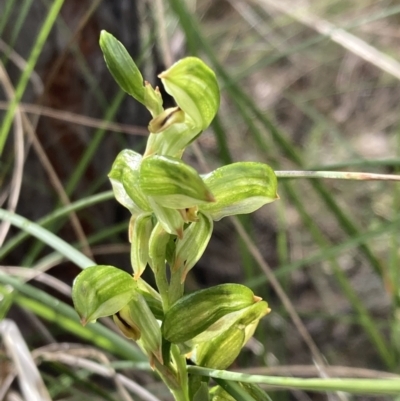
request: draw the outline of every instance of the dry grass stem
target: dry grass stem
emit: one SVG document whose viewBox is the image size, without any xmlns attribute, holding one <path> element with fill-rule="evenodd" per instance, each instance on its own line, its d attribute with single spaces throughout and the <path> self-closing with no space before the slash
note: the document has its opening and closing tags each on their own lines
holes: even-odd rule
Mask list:
<svg viewBox="0 0 400 401">
<path fill-rule="evenodd" d="M 129 134 L 129 135 L 148 136 L 149 132 L 146 128 L 124 124 L 114 123 L 116 122 L 110 122 L 71 112 L 53 109 L 48 107 L 31 104 L 20 103 L 19 106 L 22 112 L 34 114 L 39 116 L 43 116 L 67 122 L 73 124 L 94 128 Z M 0 101 L 0 109 L 7 110 L 9 106 L 9 102 Z"/>
</svg>

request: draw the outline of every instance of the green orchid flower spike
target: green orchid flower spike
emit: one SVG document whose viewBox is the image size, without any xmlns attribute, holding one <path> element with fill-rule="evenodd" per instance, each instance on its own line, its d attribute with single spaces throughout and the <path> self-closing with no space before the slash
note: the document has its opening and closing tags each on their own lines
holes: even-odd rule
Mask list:
<svg viewBox="0 0 400 401">
<path fill-rule="evenodd" d="M 132 274 L 112 266 L 93 266 L 83 271 L 75 280 L 72 294 L 75 308 L 83 324 L 94 322 L 100 317 L 111 316 L 122 333 L 137 344 L 148 357 L 151 365 L 168 387 L 177 401 L 191 401 L 232 399 L 219 387 L 210 390 L 206 379 L 190 379 L 186 367 L 186 355 L 198 365 L 218 369 L 225 369 L 231 365 L 254 332 L 259 322 L 270 310 L 267 303 L 243 285 L 226 283 L 184 295 L 184 284 L 188 274 L 195 266 L 205 251 L 212 234 L 214 222 L 228 216 L 250 213 L 277 199 L 277 181 L 274 171 L 264 163 L 240 162 L 221 167 L 203 176 L 181 159 L 185 149 L 210 125 L 218 110 L 220 102 L 220 92 L 215 74 L 202 60 L 189 56 L 177 62 L 159 76 L 166 91 L 177 102 L 174 107 L 164 109 L 160 91 L 144 80 L 138 68 L 122 44 L 110 34 L 103 31 L 100 38 L 100 44 L 108 68 L 120 87 L 149 110 L 149 135 L 144 155 L 129 149 L 121 150 L 110 169 L 109 178 L 116 200 L 130 212 L 129 233 Z M 156 288 L 151 287 L 142 277 L 148 265 L 154 277 Z M 261 400 L 263 392 L 257 388 L 245 387 L 246 391 Z"/>
</svg>

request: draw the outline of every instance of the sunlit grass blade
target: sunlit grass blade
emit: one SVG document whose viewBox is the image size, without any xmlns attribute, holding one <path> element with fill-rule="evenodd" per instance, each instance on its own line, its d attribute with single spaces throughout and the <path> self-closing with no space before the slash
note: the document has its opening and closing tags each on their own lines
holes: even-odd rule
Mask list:
<svg viewBox="0 0 400 401">
<path fill-rule="evenodd" d="M 108 191 L 101 193 L 85 198 L 81 199 L 78 201 L 74 202 L 67 206 L 57 209 L 53 212 L 39 220 L 35 223 L 41 226 L 45 226 L 59 219 L 67 216 L 72 211 L 77 211 L 94 205 L 108 200 L 113 199 L 114 195 L 113 195 L 112 191 Z M 0 249 L 0 259 L 4 258 L 8 253 L 30 236 L 30 232 L 23 231 L 10 238 Z"/>
<path fill-rule="evenodd" d="M 69 244 L 49 231 L 27 219 L 19 215 L 11 213 L 4 209 L 0 209 L 0 220 L 8 221 L 13 225 L 27 232 L 59 252 L 67 259 L 71 261 L 81 268 L 85 268 L 96 264 L 91 260 L 82 253 L 78 251 Z"/>
</svg>

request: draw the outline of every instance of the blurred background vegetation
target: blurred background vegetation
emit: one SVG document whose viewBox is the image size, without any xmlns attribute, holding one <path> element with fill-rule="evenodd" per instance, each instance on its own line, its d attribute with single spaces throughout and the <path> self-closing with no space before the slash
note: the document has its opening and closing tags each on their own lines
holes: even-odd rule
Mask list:
<svg viewBox="0 0 400 401">
<path fill-rule="evenodd" d="M 322 0 L 317 2 L 258 0 L 0 0 L 0 147 L 3 151 L 0 163 L 0 206 L 36 222 L 102 264 L 111 264 L 129 270 L 128 214 L 113 200 L 106 174 L 120 149 L 143 150 L 150 114 L 118 89 L 107 70 L 98 43 L 100 30 L 107 29 L 125 45 L 149 82 L 157 84 L 157 74 L 186 54 L 202 57 L 217 73 L 222 93 L 221 110 L 212 125 L 185 154 L 186 160 L 204 173 L 228 162 L 246 160 L 265 162 L 277 170 L 327 170 L 399 173 L 400 165 L 399 81 L 400 77 L 400 3 L 395 1 L 364 1 Z M 281 179 L 279 186 L 280 200 L 241 220 L 239 225 L 227 220 L 218 223 L 210 246 L 188 280 L 188 291 L 223 282 L 244 282 L 270 303 L 273 312 L 262 321 L 256 334 L 232 368 L 259 373 L 306 377 L 383 377 L 400 372 L 400 188 L 397 183 Z M 133 347 L 130 356 L 120 350 L 119 341 L 107 319 L 102 322 L 104 329 L 80 328 L 71 308 L 70 287 L 80 268 L 34 236 L 4 221 L 0 222 L 1 315 L 16 322 L 53 400 L 128 400 L 125 378 L 139 385 L 134 399 L 146 399 L 145 388 L 162 401 L 170 396 Z M 0 399 L 16 400 L 18 388 L 13 381 L 17 374 L 4 343 L 0 355 Z M 367 396 L 328 395 L 289 390 L 269 392 L 273 400 L 373 399 Z M 88 362 L 108 368 L 108 376 Z M 251 242 L 236 231 L 243 226 Z M 283 291 L 271 279 L 271 270 Z"/>
</svg>

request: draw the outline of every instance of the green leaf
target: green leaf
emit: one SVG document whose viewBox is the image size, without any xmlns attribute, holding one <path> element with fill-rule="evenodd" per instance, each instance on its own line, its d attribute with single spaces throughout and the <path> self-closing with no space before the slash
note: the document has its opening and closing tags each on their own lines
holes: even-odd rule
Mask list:
<svg viewBox="0 0 400 401">
<path fill-rule="evenodd" d="M 72 297 L 75 309 L 80 317 L 83 325 L 89 322 L 94 322 L 100 317 L 110 316 L 116 313 L 126 305 L 132 298 L 135 294 L 137 285 L 132 276 L 126 272 L 115 267 L 106 265 L 99 265 L 87 268 L 78 275 L 74 282 L 72 290 Z"/>
<path fill-rule="evenodd" d="M 122 89 L 141 103 L 145 105 L 145 91 L 143 78 L 139 70 L 124 46 L 112 35 L 104 30 L 102 30 L 100 36 L 100 46 L 102 51 L 108 68 L 111 73 L 118 84 Z"/>
<path fill-rule="evenodd" d="M 176 249 L 174 262 L 172 268 L 173 272 L 182 269 L 182 276 L 181 281 L 183 282 L 187 274 L 194 266 L 204 253 L 212 234 L 213 226 L 213 222 L 211 218 L 203 214 L 199 213 L 197 222 L 193 222 L 184 230 L 183 239 L 178 239 L 176 242 Z"/>
<path fill-rule="evenodd" d="M 239 214 L 244 214 L 253 212 L 262 206 L 278 199 L 277 190 L 277 180 L 274 172 L 267 164 L 252 162 L 238 162 L 219 168 L 207 175 L 203 176 L 204 182 L 214 195 L 216 202 L 199 205 L 199 210 L 203 211 L 210 214 L 214 220 L 219 220 L 227 216 Z"/>
<path fill-rule="evenodd" d="M 172 157 L 155 155 L 143 159 L 140 171 L 140 187 L 144 194 L 151 197 L 158 203 L 164 207 L 176 209 L 182 209 L 189 208 L 202 203 L 214 201 L 214 197 L 198 174 L 196 170 L 179 159 Z"/>
<path fill-rule="evenodd" d="M 253 304 L 259 300 L 250 289 L 242 285 L 236 284 L 223 284 L 206 289 L 197 291 L 181 298 L 166 312 L 162 327 L 162 331 L 165 338 L 172 343 L 181 343 L 192 339 L 204 331 L 225 315 L 245 308 Z"/>
<path fill-rule="evenodd" d="M 220 99 L 220 93 L 215 74 L 203 61 L 195 57 L 187 57 L 175 63 L 166 71 L 159 75 L 164 85 L 165 89 L 175 100 L 178 105 L 193 121 L 194 126 L 200 131 L 208 127 L 215 115 L 219 107 Z"/>
<path fill-rule="evenodd" d="M 151 233 L 153 227 L 151 214 L 141 214 L 136 218 L 132 216 L 131 222 L 133 223 L 133 227 L 130 227 L 131 253 L 131 262 L 134 273 L 134 278 L 137 280 L 142 274 L 148 262 L 149 256 L 149 241 Z"/>
</svg>

